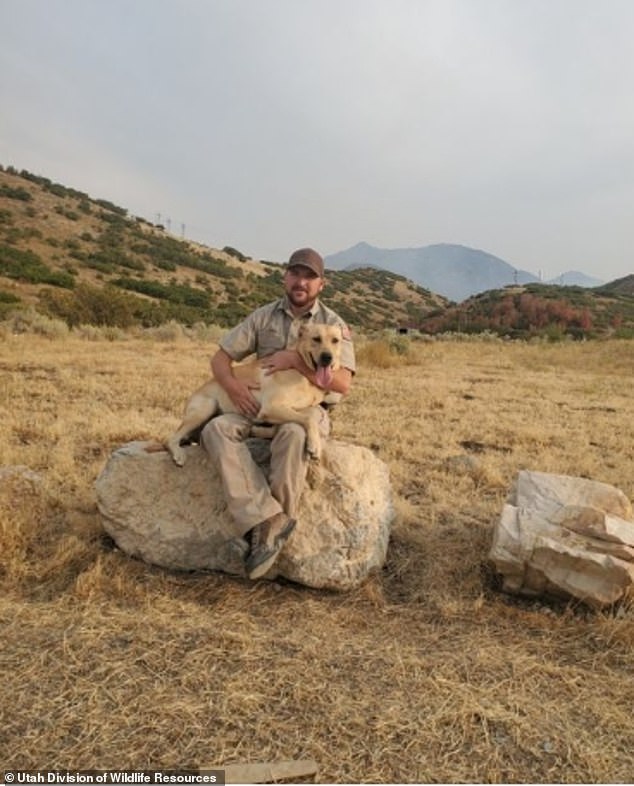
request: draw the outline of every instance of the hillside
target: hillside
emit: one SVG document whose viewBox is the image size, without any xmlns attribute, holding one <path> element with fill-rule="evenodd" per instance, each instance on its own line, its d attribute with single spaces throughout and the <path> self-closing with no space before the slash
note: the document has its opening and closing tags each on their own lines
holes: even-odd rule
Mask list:
<svg viewBox="0 0 634 786">
<path fill-rule="evenodd" d="M 598 288 L 597 290 L 600 294 L 604 294 L 614 296 L 634 296 L 634 274 L 629 274 L 629 275 L 613 281 Z"/>
<path fill-rule="evenodd" d="M 487 291 L 423 319 L 419 329 L 429 333 L 452 331 L 475 333 L 489 331 L 512 338 L 528 338 L 541 335 L 555 340 L 562 337 L 587 338 L 611 336 L 627 338 L 634 338 L 634 296 L 627 292 L 627 279 L 634 281 L 634 275 L 599 288 L 589 289 L 576 286 L 557 286 L 541 284 L 531 284 Z"/>
<path fill-rule="evenodd" d="M 230 327 L 256 307 L 280 296 L 282 267 L 279 263 L 249 259 L 233 248 L 213 249 L 166 233 L 164 228 L 130 215 L 126 209 L 33 174 L 8 167 L 0 170 L 0 317 L 16 308 L 31 306 L 44 313 L 64 319 L 69 324 L 156 325 L 173 319 L 185 324 L 200 322 Z M 328 272 L 323 298 L 353 326 L 375 329 L 418 323 L 429 313 L 447 305 L 446 300 L 396 274 L 382 270 L 361 269 L 356 271 Z"/>
</svg>

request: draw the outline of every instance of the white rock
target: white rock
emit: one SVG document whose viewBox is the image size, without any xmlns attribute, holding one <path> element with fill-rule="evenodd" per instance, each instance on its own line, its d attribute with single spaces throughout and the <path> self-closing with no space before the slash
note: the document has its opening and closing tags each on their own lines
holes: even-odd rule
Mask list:
<svg viewBox="0 0 634 786">
<path fill-rule="evenodd" d="M 167 452 L 146 452 L 151 443 L 131 442 L 114 452 L 96 482 L 97 501 L 105 529 L 124 552 L 156 565 L 179 570 L 217 570 L 244 576 L 244 556 L 248 547 L 245 540 L 234 535 L 217 472 L 204 450 L 195 445 L 187 447 L 188 456 L 184 468 L 177 468 Z M 267 578 L 284 577 L 311 587 L 344 590 L 357 586 L 373 571 L 379 569 L 385 561 L 390 530 L 394 516 L 388 467 L 366 448 L 331 440 L 325 443 L 322 476 L 315 488 L 307 487 L 303 495 L 297 526 Z M 266 469 L 267 458 L 266 441 L 253 439 L 250 444 L 257 461 Z"/>
<path fill-rule="evenodd" d="M 582 478 L 521 470 L 495 529 L 489 557 L 497 571 L 502 575 L 504 591 L 529 595 L 552 594 L 579 599 L 592 606 L 599 607 L 613 603 L 629 593 L 634 582 L 634 524 L 631 504 L 621 490 L 607 484 Z"/>
<path fill-rule="evenodd" d="M 28 467 L 24 465 L 2 465 L 0 468 L 0 482 L 17 478 L 28 480 L 35 484 L 39 484 L 42 482 L 42 478 L 41 474 L 32 470 Z"/>
</svg>

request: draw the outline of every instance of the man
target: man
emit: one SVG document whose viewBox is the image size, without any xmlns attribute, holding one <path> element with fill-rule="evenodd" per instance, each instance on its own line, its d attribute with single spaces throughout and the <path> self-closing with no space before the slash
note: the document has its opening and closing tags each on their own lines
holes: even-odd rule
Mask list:
<svg viewBox="0 0 634 786">
<path fill-rule="evenodd" d="M 343 336 L 341 368 L 334 372 L 329 388 L 329 400 L 336 401 L 349 392 L 355 368 L 355 357 L 349 329 L 339 316 L 320 302 L 318 297 L 325 284 L 323 259 L 314 249 L 302 248 L 291 255 L 284 272 L 285 295 L 280 299 L 256 310 L 221 340 L 219 349 L 210 361 L 214 377 L 225 390 L 240 414 L 219 415 L 208 422 L 201 434 L 201 443 L 214 460 L 220 473 L 228 509 L 236 523 L 238 533 L 242 538 L 250 534 L 250 548 L 246 561 L 247 574 L 252 580 L 261 577 L 270 569 L 296 524 L 295 518 L 309 463 L 305 454 L 305 429 L 297 423 L 286 423 L 279 426 L 271 442 L 270 476 L 268 480 L 253 459 L 245 441 L 250 435 L 253 419 L 260 409 L 250 387 L 233 375 L 232 364 L 256 352 L 268 374 L 294 368 L 319 387 L 315 371 L 307 366 L 294 347 L 302 323 L 341 325 Z M 331 429 L 326 409 L 319 407 L 321 435 L 326 437 Z"/>
</svg>

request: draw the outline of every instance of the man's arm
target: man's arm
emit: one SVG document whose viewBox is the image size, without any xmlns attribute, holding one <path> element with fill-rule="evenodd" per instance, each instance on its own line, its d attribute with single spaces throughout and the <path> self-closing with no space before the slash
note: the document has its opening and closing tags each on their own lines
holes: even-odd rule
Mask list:
<svg viewBox="0 0 634 786">
<path fill-rule="evenodd" d="M 256 416 L 259 411 L 260 406 L 247 385 L 235 377 L 232 368 L 233 361 L 226 351 L 221 348 L 211 357 L 211 367 L 214 377 L 227 393 L 240 414 L 247 416 Z"/>
</svg>

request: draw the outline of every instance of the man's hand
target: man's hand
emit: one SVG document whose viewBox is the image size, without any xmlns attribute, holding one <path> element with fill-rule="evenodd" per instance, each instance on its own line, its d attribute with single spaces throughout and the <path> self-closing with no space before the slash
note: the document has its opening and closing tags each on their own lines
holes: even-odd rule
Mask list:
<svg viewBox="0 0 634 786">
<path fill-rule="evenodd" d="M 308 367 L 302 358 L 296 350 L 280 350 L 264 358 L 260 362 L 265 375 L 269 375 L 278 371 L 293 369 L 298 371 L 317 387 L 321 387 L 317 379 L 315 370 Z M 346 368 L 339 368 L 333 375 L 329 387 L 329 392 L 338 393 L 342 395 L 347 395 L 350 389 L 352 378 L 352 372 Z"/>
<path fill-rule="evenodd" d="M 255 417 L 261 407 L 251 391 L 258 388 L 257 384 L 248 385 L 234 376 L 232 368 L 232 359 L 224 350 L 219 349 L 211 360 L 211 367 L 213 375 L 226 392 L 239 413 L 247 417 Z"/>
<path fill-rule="evenodd" d="M 264 370 L 265 375 L 269 375 L 276 372 L 291 369 L 301 370 L 300 365 L 304 365 L 297 351 L 283 349 L 261 359 L 261 365 Z"/>
<path fill-rule="evenodd" d="M 260 405 L 251 391 L 258 388 L 250 387 L 240 380 L 232 377 L 230 381 L 228 379 L 225 389 L 239 413 L 248 417 L 255 417 L 258 413 L 260 409 Z"/>
</svg>

